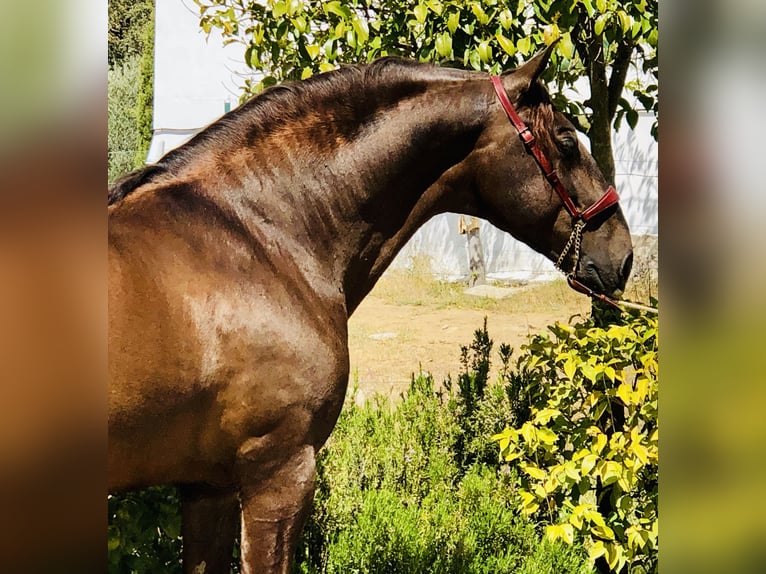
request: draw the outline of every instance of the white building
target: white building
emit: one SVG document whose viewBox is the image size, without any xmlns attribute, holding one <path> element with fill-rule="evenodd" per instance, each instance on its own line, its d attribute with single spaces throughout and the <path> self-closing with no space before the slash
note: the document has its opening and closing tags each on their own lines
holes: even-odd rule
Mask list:
<svg viewBox="0 0 766 574">
<path fill-rule="evenodd" d="M 191 0 L 156 0 L 155 19 L 155 55 L 153 137 L 146 163 L 155 162 L 166 153 L 184 142 L 237 104 L 244 76 L 251 72 L 243 62 L 243 47 L 236 43 L 224 46 L 220 35 L 215 29 L 207 39 L 199 25 L 199 10 Z M 658 230 L 657 144 L 649 134 L 653 117 L 643 114 L 635 132 L 626 127 L 614 135 L 617 188 L 621 198 L 621 204 L 633 234 L 657 236 Z M 458 214 L 444 214 L 434 218 L 420 229 L 394 261 L 393 266 L 407 267 L 414 257 L 430 257 L 433 272 L 449 279 L 468 276 L 468 262 L 465 237 L 458 233 Z M 488 276 L 492 278 L 539 279 L 558 276 L 552 263 L 486 222 L 481 222 L 481 233 Z"/>
</svg>

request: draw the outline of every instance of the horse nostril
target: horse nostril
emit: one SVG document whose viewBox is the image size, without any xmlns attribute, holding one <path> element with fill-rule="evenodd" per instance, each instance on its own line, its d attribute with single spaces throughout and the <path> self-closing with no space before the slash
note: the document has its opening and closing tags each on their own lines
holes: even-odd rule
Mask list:
<svg viewBox="0 0 766 574">
<path fill-rule="evenodd" d="M 630 251 L 623 261 L 620 271 L 621 276 L 622 280 L 626 282 L 630 275 L 632 269 L 633 257 L 633 253 L 634 252 Z"/>
</svg>

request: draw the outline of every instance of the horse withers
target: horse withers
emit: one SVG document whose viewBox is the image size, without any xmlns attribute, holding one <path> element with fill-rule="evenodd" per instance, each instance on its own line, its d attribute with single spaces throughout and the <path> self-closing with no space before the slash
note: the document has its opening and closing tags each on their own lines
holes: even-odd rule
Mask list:
<svg viewBox="0 0 766 574">
<path fill-rule="evenodd" d="M 182 502 L 184 572 L 228 572 L 237 522 L 241 523 L 241 566 L 244 573 L 285 573 L 313 499 L 316 454 L 331 432 L 343 404 L 349 373 L 347 320 L 407 240 L 430 216 L 448 211 L 483 217 L 558 263 L 575 280 L 601 295 L 620 296 L 630 270 L 632 240 L 615 197 L 569 121 L 553 108 L 539 78 L 552 52 L 550 48 L 493 81 L 488 75 L 387 58 L 271 88 L 230 113 L 155 164 L 125 177 L 109 190 L 109 371 L 109 479 L 112 492 L 161 484 L 179 484 Z M 502 97 L 526 130 L 518 128 Z"/>
</svg>

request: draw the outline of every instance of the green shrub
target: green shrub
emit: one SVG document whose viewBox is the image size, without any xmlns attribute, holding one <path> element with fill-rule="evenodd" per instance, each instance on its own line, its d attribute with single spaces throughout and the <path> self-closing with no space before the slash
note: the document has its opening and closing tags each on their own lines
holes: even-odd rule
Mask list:
<svg viewBox="0 0 766 574">
<path fill-rule="evenodd" d="M 181 573 L 181 521 L 178 496 L 175 487 L 155 487 L 108 497 L 108 572 L 112 574 L 138 573 L 137 574 L 160 572 L 164 574 Z"/>
<path fill-rule="evenodd" d="M 398 573 L 481 574 L 512 572 L 592 572 L 583 550 L 545 541 L 532 523 L 518 513 L 514 504 L 516 475 L 496 466 L 497 450 L 486 432 L 481 440 L 464 442 L 487 450 L 494 449 L 492 465 L 475 462 L 479 452 L 468 447 L 461 458 L 456 447 L 466 434 L 460 423 L 465 421 L 461 392 L 435 391 L 432 376 L 421 373 L 396 405 L 379 396 L 363 405 L 348 403 L 326 448 L 320 453 L 315 507 L 300 544 L 295 573 L 337 573 L 394 574 Z M 473 347 L 479 360 L 492 347 L 485 330 L 477 330 Z M 470 425 L 475 426 L 493 418 L 482 414 L 483 401 L 476 401 Z"/>
<path fill-rule="evenodd" d="M 505 461 L 512 462 L 519 473 L 518 507 L 524 514 L 547 523 L 546 533 L 549 539 L 583 543 L 601 570 L 637 572 L 655 572 L 657 568 L 658 523 L 657 518 L 658 427 L 657 414 L 658 383 L 657 338 L 657 318 L 653 316 L 635 314 L 607 327 L 599 327 L 593 318 L 573 326 L 558 325 L 549 328 L 553 336 L 536 334 L 524 348 L 515 371 L 505 375 L 508 384 L 527 404 L 516 404 L 514 424 L 493 437 L 499 442 Z"/>
<path fill-rule="evenodd" d="M 136 164 L 142 166 L 145 162 L 153 134 L 154 68 L 154 21 L 150 18 L 144 29 L 143 43 L 144 49 L 140 62 L 140 73 L 136 107 L 136 120 L 138 139 L 135 160 Z"/>
<path fill-rule="evenodd" d="M 132 57 L 108 71 L 108 181 L 112 182 L 118 177 L 139 167 L 142 164 L 135 161 L 139 143 L 136 114 L 139 79 L 139 64 L 138 57 Z"/>
</svg>

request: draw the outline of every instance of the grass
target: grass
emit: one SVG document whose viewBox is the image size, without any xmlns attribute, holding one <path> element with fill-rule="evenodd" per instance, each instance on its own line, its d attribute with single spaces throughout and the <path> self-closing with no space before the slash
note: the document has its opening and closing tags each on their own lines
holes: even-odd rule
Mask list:
<svg viewBox="0 0 766 574">
<path fill-rule="evenodd" d="M 570 288 L 563 277 L 552 281 L 523 283 L 517 282 L 489 282 L 493 285 L 513 289 L 508 297 L 501 299 L 466 294 L 467 281 L 442 281 L 433 274 L 429 256 L 413 257 L 408 269 L 389 269 L 381 278 L 369 295 L 378 298 L 389 304 L 411 306 L 427 306 L 439 309 L 451 308 L 481 310 L 489 312 L 514 313 L 543 313 L 560 309 L 578 308 L 584 304 L 587 313 L 587 299 Z M 657 273 L 651 262 L 646 264 L 637 263 L 625 291 L 625 300 L 650 304 L 650 298 L 657 296 Z"/>
</svg>

